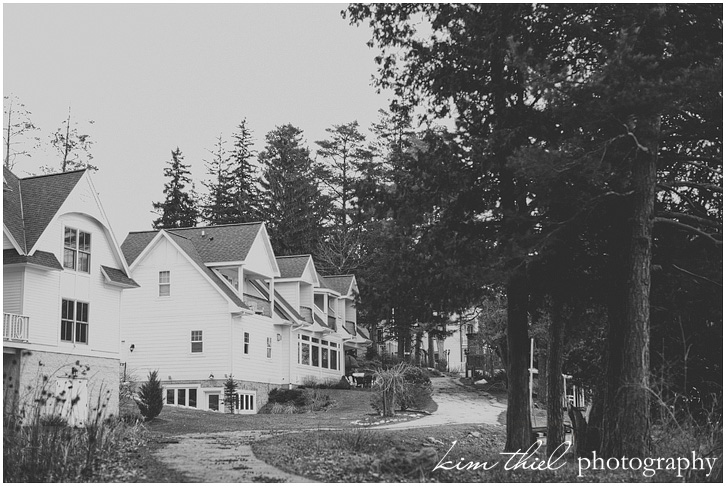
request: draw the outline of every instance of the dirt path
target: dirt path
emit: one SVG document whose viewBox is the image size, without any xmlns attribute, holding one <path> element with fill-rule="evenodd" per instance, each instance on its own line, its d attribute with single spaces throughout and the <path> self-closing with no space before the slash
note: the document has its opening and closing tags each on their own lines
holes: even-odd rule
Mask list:
<svg viewBox="0 0 726 486">
<path fill-rule="evenodd" d="M 238 482 L 285 482 L 308 483 L 309 479 L 284 472 L 256 458 L 251 449 L 251 443 L 273 436 L 273 432 L 263 431 L 231 431 L 224 432 L 189 434 L 167 437 L 168 444 L 155 453 L 156 458 L 169 467 L 182 473 L 195 482 L 231 483 Z M 400 430 L 452 424 L 482 424 L 499 425 L 498 417 L 507 407 L 487 393 L 463 386 L 456 379 L 448 377 L 432 378 L 433 398 L 438 406 L 438 410 L 431 415 L 412 421 L 380 426 L 370 427 L 377 430 Z M 276 433 L 289 433 L 293 431 L 280 431 Z"/>
<path fill-rule="evenodd" d="M 431 378 L 433 389 L 432 399 L 439 405 L 437 411 L 430 415 L 414 421 L 374 427 L 378 430 L 399 430 L 453 424 L 482 424 L 499 425 L 498 418 L 501 413 L 506 410 L 506 405 L 499 402 L 490 394 L 467 387 L 459 383 L 458 379 L 450 377 Z"/>
<path fill-rule="evenodd" d="M 195 482 L 227 483 L 244 482 L 282 482 L 309 483 L 309 479 L 287 473 L 271 466 L 255 457 L 249 445 L 253 442 L 271 437 L 272 433 L 261 431 L 235 431 L 229 432 L 194 434 L 167 438 L 168 445 L 155 453 L 156 457 L 166 465 L 185 474 L 191 480 Z"/>
</svg>

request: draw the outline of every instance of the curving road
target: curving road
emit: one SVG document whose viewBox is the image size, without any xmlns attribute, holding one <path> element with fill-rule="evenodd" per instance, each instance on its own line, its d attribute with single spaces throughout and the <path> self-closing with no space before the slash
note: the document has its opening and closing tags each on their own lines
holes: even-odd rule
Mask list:
<svg viewBox="0 0 726 486">
<path fill-rule="evenodd" d="M 488 393 L 463 386 L 457 379 L 450 377 L 432 378 L 433 393 L 432 397 L 438 406 L 437 411 L 432 414 L 413 421 L 373 427 L 377 430 L 389 430 L 419 428 L 452 424 L 480 424 L 499 425 L 498 418 L 501 413 L 506 410 L 506 404 L 500 403 Z"/>
</svg>

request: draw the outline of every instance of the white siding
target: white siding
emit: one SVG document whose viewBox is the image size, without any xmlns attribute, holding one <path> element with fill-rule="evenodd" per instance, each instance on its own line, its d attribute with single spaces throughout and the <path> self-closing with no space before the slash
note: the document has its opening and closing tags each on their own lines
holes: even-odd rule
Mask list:
<svg viewBox="0 0 726 486">
<path fill-rule="evenodd" d="M 299 311 L 300 304 L 299 291 L 299 286 L 298 282 L 275 282 L 275 290 L 294 308 Z"/>
<path fill-rule="evenodd" d="M 300 283 L 300 305 L 306 307 L 313 308 L 313 286 L 305 283 Z"/>
<path fill-rule="evenodd" d="M 61 301 L 59 293 L 61 271 L 44 271 L 28 268 L 25 272 L 25 284 L 23 300 L 24 315 L 30 316 L 29 341 L 34 344 L 58 346 L 60 337 L 60 315 Z M 82 350 L 75 351 L 72 344 L 68 344 L 64 352 L 75 354 L 82 354 L 88 346 L 84 346 Z"/>
<path fill-rule="evenodd" d="M 15 247 L 5 233 L 3 233 L 3 249 L 14 249 Z"/>
<path fill-rule="evenodd" d="M 234 375 L 236 379 L 281 385 L 289 382 L 289 372 L 282 369 L 281 364 L 285 351 L 283 345 L 286 336 L 279 326 L 273 326 L 271 319 L 261 316 L 245 316 L 235 320 L 233 328 L 233 347 L 232 356 Z M 249 353 L 244 353 L 244 332 L 249 333 L 250 340 Z M 267 358 L 267 338 L 271 338 L 272 350 L 272 358 Z M 276 340 L 278 332 L 284 338 L 280 341 Z"/>
<path fill-rule="evenodd" d="M 264 232 L 260 231 L 253 243 L 245 260 L 245 272 L 249 271 L 266 277 L 270 277 L 274 275 L 273 263 L 275 260 L 275 256 L 268 251 L 268 247 L 265 242 Z"/>
<path fill-rule="evenodd" d="M 132 278 L 142 287 L 124 291 L 122 336 L 125 348 L 134 345 L 134 352 L 126 354 L 129 369 L 134 371 L 138 378 L 144 379 L 150 370 L 158 370 L 161 380 L 194 380 L 207 379 L 210 374 L 220 377 L 230 373 L 231 363 L 231 317 L 228 302 L 176 248 L 166 238 L 161 238 L 155 247 L 132 272 Z M 159 297 L 159 271 L 170 271 L 170 297 Z M 203 353 L 191 353 L 191 334 L 193 330 L 202 331 Z"/>
<path fill-rule="evenodd" d="M 22 296 L 23 292 L 24 274 L 24 269 L 16 268 L 14 269 L 4 269 L 3 274 L 3 308 L 4 312 L 19 314 L 23 314 Z"/>
</svg>

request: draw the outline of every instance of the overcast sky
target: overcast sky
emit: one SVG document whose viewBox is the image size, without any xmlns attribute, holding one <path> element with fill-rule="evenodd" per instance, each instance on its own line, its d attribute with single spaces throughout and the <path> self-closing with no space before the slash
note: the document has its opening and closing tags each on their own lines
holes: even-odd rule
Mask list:
<svg viewBox="0 0 726 486">
<path fill-rule="evenodd" d="M 388 106 L 388 96 L 376 94 L 371 84 L 376 52 L 365 46 L 371 34 L 367 27 L 353 27 L 339 15 L 345 4 L 206 4 L 120 4 L 3 4 L 3 94 L 16 96 L 25 104 L 45 146 L 32 160 L 20 159 L 14 170 L 19 177 L 36 172 L 40 165 L 59 163 L 49 146 L 49 137 L 67 116 L 69 106 L 80 130 L 92 135 L 94 164 L 100 167 L 93 179 L 119 242 L 131 231 L 151 229 L 153 201 L 161 201 L 164 179 L 162 171 L 172 149 L 179 146 L 191 167 L 199 192 L 205 174 L 203 161 L 220 133 L 226 138 L 245 117 L 261 150 L 266 132 L 289 122 L 303 130 L 310 149 L 316 149 L 315 141 L 326 138 L 325 128 L 355 120 L 366 130 L 378 117 L 377 111 Z"/>
</svg>

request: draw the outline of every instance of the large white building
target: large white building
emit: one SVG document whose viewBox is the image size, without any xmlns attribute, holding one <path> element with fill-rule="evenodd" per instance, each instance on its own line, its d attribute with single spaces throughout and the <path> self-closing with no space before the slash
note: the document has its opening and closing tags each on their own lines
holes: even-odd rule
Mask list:
<svg viewBox="0 0 726 486">
<path fill-rule="evenodd" d="M 337 380 L 344 374 L 344 349 L 356 340 L 345 329 L 346 321 L 355 323 L 355 310 L 350 295 L 327 287 L 324 278 L 319 276 L 309 255 L 276 258 L 263 222 L 130 233 L 122 245 L 132 276 L 141 288 L 129 291 L 123 303 L 122 359 L 127 369 L 141 380 L 152 370 L 156 370 L 164 386 L 167 405 L 223 411 L 223 383 L 231 375 L 238 384 L 237 413 L 255 413 L 265 403 L 270 389 L 298 385 L 309 379 L 318 381 Z"/>
<path fill-rule="evenodd" d="M 61 414 L 73 425 L 80 425 L 97 413 L 105 416 L 118 413 L 120 315 L 122 296 L 126 289 L 139 287 L 128 275 L 128 267 L 114 236 L 89 175 L 85 170 L 20 179 L 4 167 L 3 192 L 3 298 L 4 326 L 3 341 L 4 405 L 6 411 L 14 410 L 28 417 L 35 411 L 38 398 L 45 403 L 43 413 Z"/>
</svg>

